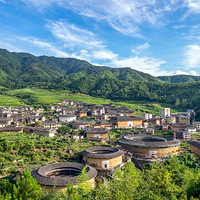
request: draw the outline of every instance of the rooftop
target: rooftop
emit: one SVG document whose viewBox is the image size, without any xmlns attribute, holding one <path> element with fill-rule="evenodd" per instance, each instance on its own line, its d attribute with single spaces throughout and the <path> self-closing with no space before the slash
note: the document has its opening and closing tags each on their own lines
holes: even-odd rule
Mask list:
<svg viewBox="0 0 200 200">
<path fill-rule="evenodd" d="M 170 137 L 166 137 L 162 136 L 152 135 L 141 134 L 139 135 L 128 135 L 123 137 L 119 139 L 119 141 L 121 144 L 130 145 L 137 147 L 152 147 L 163 148 L 175 146 L 180 145 L 180 141 L 178 140 L 174 140 L 174 139 Z"/>
<path fill-rule="evenodd" d="M 121 121 L 125 121 L 138 120 L 142 120 L 142 118 L 140 118 L 133 116 L 118 116 L 114 117 L 111 117 L 111 119 Z"/>
<path fill-rule="evenodd" d="M 66 162 L 62 163 L 59 163 L 47 165 L 36 170 L 31 172 L 32 176 L 36 179 L 39 184 L 51 186 L 64 186 L 68 184 L 69 182 L 75 184 L 77 184 L 77 180 L 78 176 L 81 172 L 85 165 L 81 163 L 75 163 Z M 96 177 L 97 175 L 97 171 L 92 167 L 88 166 L 87 169 L 87 174 L 90 180 Z"/>
<path fill-rule="evenodd" d="M 105 128 L 91 128 L 87 130 L 86 133 L 101 133 L 99 134 L 103 133 L 101 134 L 105 133 L 108 133 L 108 130 Z"/>
<path fill-rule="evenodd" d="M 95 147 L 89 148 L 82 152 L 81 151 L 81 155 L 86 156 L 84 157 L 97 158 L 103 159 L 101 158 L 110 159 L 121 156 L 124 154 L 124 151 L 120 150 L 117 148 L 101 146 L 97 147 Z"/>
</svg>

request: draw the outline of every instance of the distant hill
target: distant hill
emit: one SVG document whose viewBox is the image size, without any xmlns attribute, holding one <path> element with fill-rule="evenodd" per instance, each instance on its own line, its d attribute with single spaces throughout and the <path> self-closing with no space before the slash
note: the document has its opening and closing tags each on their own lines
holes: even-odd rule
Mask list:
<svg viewBox="0 0 200 200">
<path fill-rule="evenodd" d="M 57 58 L 53 57 L 41 56 L 37 57 L 28 53 L 13 53 L 8 51 L 4 49 L 0 49 L 0 85 L 7 87 L 20 87 L 26 85 L 27 83 L 31 84 L 35 84 L 37 82 L 51 82 L 61 78 L 67 75 L 71 75 L 70 78 L 71 81 L 80 79 L 86 76 L 92 76 L 100 78 L 108 78 L 125 81 L 147 81 L 160 82 L 160 79 L 144 73 L 128 68 L 119 68 L 119 69 L 107 67 L 102 67 L 94 66 L 87 62 L 82 60 L 78 60 L 73 58 Z"/>
<path fill-rule="evenodd" d="M 162 76 L 156 77 L 165 82 L 172 83 L 185 83 L 189 82 L 190 83 L 200 81 L 200 76 L 186 75 L 175 75 L 171 76 Z"/>
<path fill-rule="evenodd" d="M 128 101 L 150 101 L 170 104 L 175 108 L 181 108 L 184 110 L 187 108 L 195 108 L 198 113 L 199 111 L 199 120 L 200 118 L 200 110 L 199 106 L 200 98 L 200 86 L 199 77 L 182 75 L 172 76 L 155 77 L 145 73 L 129 68 L 115 68 L 100 66 L 95 66 L 85 61 L 72 58 L 61 58 L 42 56 L 37 57 L 28 53 L 12 53 L 4 49 L 0 49 L 0 86 L 3 86 L 9 89 L 13 89 L 31 87 L 46 89 L 69 90 L 77 94 L 77 92 L 97 97 L 105 98 L 113 100 Z"/>
</svg>

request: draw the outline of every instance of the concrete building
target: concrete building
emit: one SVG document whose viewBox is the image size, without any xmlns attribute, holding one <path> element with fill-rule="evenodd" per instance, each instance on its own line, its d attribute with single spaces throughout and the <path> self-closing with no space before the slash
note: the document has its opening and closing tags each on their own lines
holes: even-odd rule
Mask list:
<svg viewBox="0 0 200 200">
<path fill-rule="evenodd" d="M 32 128 L 32 132 L 40 136 L 50 137 L 54 137 L 56 132 L 56 130 L 54 129 L 38 128 Z"/>
<path fill-rule="evenodd" d="M 141 113 L 141 117 L 143 120 L 147 120 L 152 119 L 152 114 L 150 113 L 143 113 L 142 115 Z"/>
<path fill-rule="evenodd" d="M 64 123 L 69 122 L 76 120 L 76 115 L 70 114 L 66 115 L 60 115 L 59 118 L 60 123 L 61 122 L 66 122 Z"/>
<path fill-rule="evenodd" d="M 194 109 L 187 109 L 187 113 L 189 113 L 191 118 L 195 118 L 196 114 Z"/>
<path fill-rule="evenodd" d="M 105 128 L 91 128 L 87 130 L 86 131 L 86 138 L 87 136 L 90 140 L 94 141 L 92 140 L 97 141 L 104 142 L 109 140 L 109 136 L 108 133 L 109 131 Z"/>
<path fill-rule="evenodd" d="M 142 126 L 142 118 L 135 117 L 133 116 L 115 116 L 117 117 L 112 117 L 110 118 L 110 122 L 114 125 L 115 125 L 119 128 L 135 127 L 138 127 Z"/>
<path fill-rule="evenodd" d="M 165 109 L 160 109 L 159 114 L 160 112 L 160 118 L 166 119 L 167 116 L 170 116 L 170 108 L 163 108 Z"/>
<path fill-rule="evenodd" d="M 193 122 L 193 126 L 196 127 L 197 131 L 200 131 L 200 122 Z"/>
<path fill-rule="evenodd" d="M 169 124 L 175 124 L 176 122 L 176 117 L 174 116 L 167 116 L 166 119 L 166 123 Z"/>
<path fill-rule="evenodd" d="M 180 124 L 184 124 L 189 125 L 190 123 L 190 116 L 185 116 L 181 115 L 179 116 L 178 117 L 178 123 Z"/>
<path fill-rule="evenodd" d="M 72 122 L 72 128 L 79 130 L 84 129 L 82 130 L 87 130 L 85 129 L 89 128 L 95 124 L 95 122 L 93 121 L 89 121 L 79 120 L 81 121 L 76 121 Z"/>
<path fill-rule="evenodd" d="M 183 140 L 190 140 L 192 134 L 187 131 L 183 130 L 182 131 L 180 130 L 178 131 L 174 131 L 174 139 Z"/>
</svg>

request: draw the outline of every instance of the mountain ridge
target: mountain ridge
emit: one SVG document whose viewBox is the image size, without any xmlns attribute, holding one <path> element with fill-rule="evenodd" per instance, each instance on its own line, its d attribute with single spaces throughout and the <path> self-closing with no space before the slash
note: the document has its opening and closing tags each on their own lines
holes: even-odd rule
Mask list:
<svg viewBox="0 0 200 200">
<path fill-rule="evenodd" d="M 157 77 L 129 68 L 114 68 L 103 66 L 95 66 L 86 61 L 80 60 L 73 58 L 60 58 L 44 56 L 39 56 L 37 57 L 28 53 L 15 53 L 0 49 L 0 85 L 10 89 L 14 89 L 30 87 L 45 89 L 69 90 L 75 93 L 81 93 L 89 95 L 113 100 L 128 101 L 147 101 L 151 102 L 154 101 L 166 103 L 178 108 L 194 108 L 200 112 L 199 104 L 200 100 L 200 83 L 197 78 L 189 76 L 177 76 L 177 82 L 174 77 Z"/>
</svg>

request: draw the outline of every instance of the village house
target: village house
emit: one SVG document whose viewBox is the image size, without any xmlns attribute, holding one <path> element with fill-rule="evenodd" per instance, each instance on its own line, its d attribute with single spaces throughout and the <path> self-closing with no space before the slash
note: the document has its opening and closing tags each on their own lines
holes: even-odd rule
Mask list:
<svg viewBox="0 0 200 200">
<path fill-rule="evenodd" d="M 72 124 L 72 128 L 79 130 L 83 129 L 84 131 L 87 127 L 88 128 L 95 124 L 95 122 L 93 121 L 87 121 L 81 120 L 79 121 L 73 121 Z"/>
<path fill-rule="evenodd" d="M 197 131 L 200 131 L 200 122 L 193 122 L 193 126 L 196 127 Z"/>
<path fill-rule="evenodd" d="M 143 120 L 147 120 L 152 119 L 152 114 L 150 113 L 143 113 L 142 115 L 141 113 L 141 117 Z"/>
<path fill-rule="evenodd" d="M 196 140 L 198 141 L 192 141 L 188 143 L 191 145 L 191 152 L 194 153 L 200 157 L 200 140 Z"/>
<path fill-rule="evenodd" d="M 149 135 L 153 135 L 155 131 L 154 128 L 146 127 L 148 128 L 144 128 L 143 133 L 144 134 Z"/>
<path fill-rule="evenodd" d="M 54 137 L 56 132 L 56 130 L 55 129 L 41 128 L 33 128 L 32 131 L 32 133 L 34 133 L 40 136 L 50 137 Z"/>
<path fill-rule="evenodd" d="M 162 119 L 166 119 L 167 116 L 170 116 L 170 108 L 164 108 L 159 110 L 161 120 Z"/>
<path fill-rule="evenodd" d="M 10 112 L 11 113 L 6 113 L 0 112 L 0 118 L 7 118 L 11 117 L 12 113 Z"/>
<path fill-rule="evenodd" d="M 120 117 L 122 116 L 115 116 L 117 117 L 112 117 L 110 118 L 110 122 L 114 125 L 115 125 L 119 128 L 135 127 L 139 127 L 142 126 L 142 118 L 140 118 L 132 116 L 126 116 Z"/>
<path fill-rule="evenodd" d="M 160 119 L 152 118 L 148 120 L 149 124 L 153 124 L 159 126 L 161 125 L 161 120 Z"/>
<path fill-rule="evenodd" d="M 76 111 L 76 116 L 80 118 L 85 117 L 87 117 L 87 114 L 88 110 L 80 110 Z"/>
<path fill-rule="evenodd" d="M 195 118 L 196 114 L 194 109 L 187 109 L 187 113 L 189 113 L 191 118 Z"/>
<path fill-rule="evenodd" d="M 7 127 L 0 127 L 0 132 L 15 132 L 22 133 L 23 131 L 23 127 L 9 126 L 5 126 Z"/>
<path fill-rule="evenodd" d="M 143 120 L 142 124 L 143 124 L 144 127 L 148 127 L 149 125 L 149 124 L 148 120 Z"/>
<path fill-rule="evenodd" d="M 192 134 L 185 130 L 177 130 L 179 131 L 174 131 L 174 139 L 183 140 L 190 140 Z"/>
<path fill-rule="evenodd" d="M 90 128 L 86 130 L 86 137 L 90 139 L 92 141 L 96 141 L 105 142 L 109 140 L 109 136 L 108 133 L 109 131 L 105 128 Z"/>
<path fill-rule="evenodd" d="M 176 117 L 174 116 L 167 116 L 166 119 L 166 123 L 169 124 L 176 124 Z"/>
<path fill-rule="evenodd" d="M 60 103 L 65 105 L 72 106 L 74 105 L 74 102 L 70 100 L 64 99 L 59 101 L 61 102 Z"/>
<path fill-rule="evenodd" d="M 76 121 L 76 115 L 69 114 L 67 115 L 61 115 L 58 117 L 60 122 L 65 122 L 65 123 L 74 121 L 75 119 Z"/>
<path fill-rule="evenodd" d="M 169 124 L 169 129 L 172 130 L 176 131 L 183 130 L 184 130 L 189 126 L 185 124 L 171 124 L 170 126 Z"/>
<path fill-rule="evenodd" d="M 12 121 L 13 123 L 13 118 L 1 117 L 0 120 L 0 127 L 3 127 L 11 125 Z"/>
<path fill-rule="evenodd" d="M 62 125 L 62 123 L 60 122 L 46 121 L 44 122 L 43 122 L 41 126 L 42 128 L 53 129 L 57 129 L 61 127 Z"/>
<path fill-rule="evenodd" d="M 180 115 L 179 117 L 178 115 L 178 123 L 180 124 L 184 124 L 189 125 L 190 123 L 190 116 L 184 116 Z"/>
<path fill-rule="evenodd" d="M 164 131 L 168 131 L 169 127 L 169 124 L 165 123 L 163 123 L 162 126 L 162 130 Z"/>
<path fill-rule="evenodd" d="M 113 128 L 113 124 L 108 121 L 100 121 L 98 122 L 94 125 L 98 125 L 102 128 L 106 128 L 109 129 L 109 130 Z"/>
</svg>

